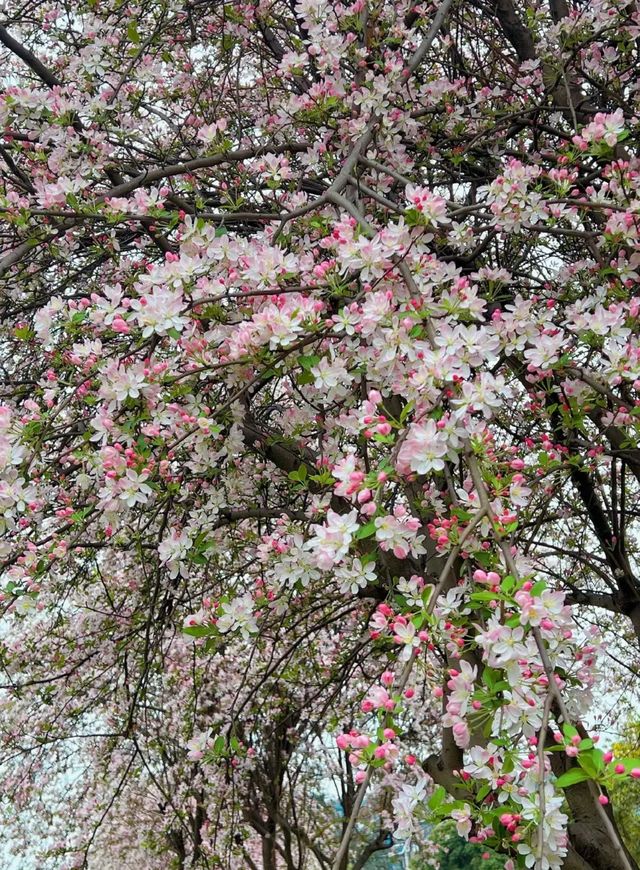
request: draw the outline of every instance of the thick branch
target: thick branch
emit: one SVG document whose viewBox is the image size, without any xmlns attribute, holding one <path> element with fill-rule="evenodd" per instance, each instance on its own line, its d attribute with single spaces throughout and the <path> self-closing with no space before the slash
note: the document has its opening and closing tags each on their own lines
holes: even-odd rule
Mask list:
<svg viewBox="0 0 640 870">
<path fill-rule="evenodd" d="M 5 27 L 0 26 L 0 42 L 6 46 L 10 51 L 26 63 L 29 68 L 40 78 L 43 83 L 47 84 L 50 88 L 62 86 L 63 82 L 41 62 L 32 51 L 26 48 L 17 40 L 9 34 Z"/>
</svg>

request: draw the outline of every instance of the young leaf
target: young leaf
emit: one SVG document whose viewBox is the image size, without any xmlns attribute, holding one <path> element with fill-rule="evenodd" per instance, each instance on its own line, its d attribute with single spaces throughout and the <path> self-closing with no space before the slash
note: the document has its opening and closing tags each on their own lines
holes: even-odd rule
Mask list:
<svg viewBox="0 0 640 870">
<path fill-rule="evenodd" d="M 560 788 L 566 788 L 570 786 L 587 780 L 591 778 L 587 772 L 581 768 L 572 768 L 572 769 L 563 774 L 556 780 L 555 785 Z"/>
<path fill-rule="evenodd" d="M 360 527 L 354 536 L 356 540 L 360 540 L 365 539 L 372 536 L 375 532 L 376 528 L 375 524 L 373 520 Z"/>
</svg>

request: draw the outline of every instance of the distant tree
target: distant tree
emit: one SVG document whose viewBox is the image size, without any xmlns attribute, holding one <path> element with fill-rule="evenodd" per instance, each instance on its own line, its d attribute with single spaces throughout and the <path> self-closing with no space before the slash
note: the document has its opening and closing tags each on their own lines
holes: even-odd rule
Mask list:
<svg viewBox="0 0 640 870">
<path fill-rule="evenodd" d="M 637 861 L 640 861 L 640 780 L 624 778 L 613 783 L 610 790 L 614 815 L 625 841 L 627 847 Z M 640 756 L 640 720 L 630 720 L 624 730 L 622 739 L 614 744 L 613 749 L 616 759 L 623 759 Z"/>
<path fill-rule="evenodd" d="M 457 834 L 454 826 L 442 824 L 437 830 L 434 840 L 442 845 L 437 855 L 439 870 L 504 870 L 505 858 L 477 844 L 470 843 Z"/>
</svg>

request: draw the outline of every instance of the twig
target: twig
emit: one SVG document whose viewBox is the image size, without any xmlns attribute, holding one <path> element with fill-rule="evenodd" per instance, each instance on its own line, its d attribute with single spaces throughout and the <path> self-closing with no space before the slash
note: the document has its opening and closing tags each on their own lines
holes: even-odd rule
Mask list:
<svg viewBox="0 0 640 870">
<path fill-rule="evenodd" d="M 409 78 L 415 72 L 422 62 L 439 32 L 442 26 L 452 4 L 454 0 L 445 0 L 442 4 L 435 15 L 429 31 L 420 45 L 416 50 L 410 60 L 407 67 L 404 71 L 405 78 Z"/>
<path fill-rule="evenodd" d="M 492 531 L 504 556 L 506 566 L 513 577 L 517 580 L 519 573 L 510 549 L 506 541 L 497 535 L 495 527 L 495 517 L 488 498 L 487 490 L 481 475 L 477 460 L 472 456 L 468 456 L 467 461 L 480 501 L 481 505 L 485 507 L 491 520 Z M 564 702 L 556 680 L 555 670 L 551 662 L 539 627 L 532 627 L 532 631 L 549 684 L 549 696 L 553 696 L 557 704 L 559 713 L 565 723 L 571 724 L 571 717 Z M 611 840 L 613 846 L 625 870 L 633 870 L 625 851 L 620 838 L 603 806 L 599 802 L 595 784 L 591 780 L 589 787 L 594 799 L 596 810 Z"/>
<path fill-rule="evenodd" d="M 439 576 L 438 581 L 433 590 L 426 612 L 431 615 L 436 605 L 438 599 L 447 581 L 449 573 L 465 542 L 475 527 L 486 514 L 486 508 L 482 507 L 471 520 L 465 529 L 459 541 L 450 554 Z M 349 845 L 364 797 L 372 777 L 373 768 L 369 767 L 358 791 L 351 815 L 332 866 L 332 870 L 339 870 L 341 863 L 348 851 Z M 397 692 L 402 693 L 409 679 L 414 664 L 418 656 L 418 648 L 413 648 L 410 657 L 406 663 L 398 681 Z"/>
<path fill-rule="evenodd" d="M 538 770 L 540 779 L 538 788 L 539 798 L 540 825 L 538 832 L 537 853 L 536 870 L 543 870 L 543 861 L 544 849 L 543 830 L 546 800 L 545 795 L 545 741 L 551 707 L 553 696 L 549 690 L 545 699 L 542 722 L 539 733 L 540 734 L 538 746 Z"/>
</svg>

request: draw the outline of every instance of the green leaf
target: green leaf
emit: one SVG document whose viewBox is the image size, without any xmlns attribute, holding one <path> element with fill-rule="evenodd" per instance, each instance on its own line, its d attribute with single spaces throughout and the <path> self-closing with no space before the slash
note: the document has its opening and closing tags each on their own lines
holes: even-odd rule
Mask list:
<svg viewBox="0 0 640 870">
<path fill-rule="evenodd" d="M 621 759 L 616 759 L 615 763 L 609 764 L 609 769 L 610 771 L 614 769 L 616 765 L 621 764 L 625 767 L 625 773 L 628 774 L 632 769 L 636 768 L 640 768 L 640 758 L 623 758 Z"/>
<path fill-rule="evenodd" d="M 217 652 L 218 642 L 218 638 L 212 637 L 205 641 L 202 649 L 205 654 Z"/>
<path fill-rule="evenodd" d="M 563 774 L 556 780 L 555 785 L 560 788 L 566 788 L 570 786 L 587 780 L 591 778 L 587 772 L 580 768 L 572 768 L 572 769 Z"/>
<path fill-rule="evenodd" d="M 476 797 L 476 802 L 481 803 L 491 790 L 491 786 L 489 784 L 485 784 L 479 791 Z"/>
<path fill-rule="evenodd" d="M 304 465 L 300 465 L 298 469 L 288 473 L 288 478 L 293 481 L 302 483 L 306 480 L 308 473 L 308 468 Z"/>
<path fill-rule="evenodd" d="M 473 593 L 469 596 L 471 601 L 476 601 L 480 602 L 484 601 L 501 600 L 505 600 L 503 596 L 499 594 L 488 591 L 482 591 Z"/>
<path fill-rule="evenodd" d="M 322 357 L 315 355 L 301 355 L 297 360 L 301 367 L 307 371 L 318 364 Z"/>
<path fill-rule="evenodd" d="M 186 626 L 182 629 L 185 634 L 198 638 L 207 636 L 211 634 L 213 629 L 211 627 L 200 625 L 193 626 Z"/>
<path fill-rule="evenodd" d="M 576 760 L 582 769 L 586 772 L 589 777 L 594 779 L 597 778 L 598 772 L 596 765 L 592 756 L 592 752 L 585 752 L 579 754 Z"/>
<path fill-rule="evenodd" d="M 438 786 L 430 798 L 428 802 L 428 806 L 432 811 L 435 810 L 442 805 L 445 799 L 446 795 L 446 791 L 444 787 Z"/>
<path fill-rule="evenodd" d="M 516 583 L 515 578 L 510 575 L 506 575 L 503 579 L 500 585 L 501 590 L 507 595 L 514 587 Z"/>
<path fill-rule="evenodd" d="M 319 229 L 324 231 L 326 228 L 326 222 L 323 218 L 316 216 L 312 216 L 308 221 L 309 226 L 315 229 Z"/>
<path fill-rule="evenodd" d="M 404 422 L 405 420 L 412 411 L 415 405 L 415 401 L 409 401 L 404 407 L 401 412 L 400 417 L 400 423 Z"/>
<path fill-rule="evenodd" d="M 236 38 L 231 34 L 224 34 L 221 41 L 221 46 L 223 51 L 226 52 L 231 51 L 236 44 Z"/>
<path fill-rule="evenodd" d="M 373 440 L 379 443 L 393 444 L 395 441 L 395 435 L 393 434 L 388 435 L 384 435 L 377 433 L 374 436 Z"/>
<path fill-rule="evenodd" d="M 139 44 L 141 39 L 137 30 L 137 25 L 135 20 L 131 20 L 128 25 L 127 30 L 127 37 L 129 41 L 135 44 Z"/>
<path fill-rule="evenodd" d="M 361 540 L 370 537 L 375 534 L 376 529 L 375 522 L 372 520 L 360 527 L 354 536 L 356 540 Z"/>
<path fill-rule="evenodd" d="M 534 597 L 538 596 L 547 589 L 547 584 L 542 580 L 535 583 L 530 592 L 531 596 Z"/>
<path fill-rule="evenodd" d="M 322 473 L 310 475 L 309 479 L 319 484 L 324 486 L 331 485 L 334 479 L 331 474 L 331 473 L 326 470 L 325 469 Z"/>
<path fill-rule="evenodd" d="M 499 675 L 499 671 L 493 668 L 489 667 L 485 667 L 483 671 L 482 677 L 483 681 L 488 688 L 492 690 Z"/>
</svg>

